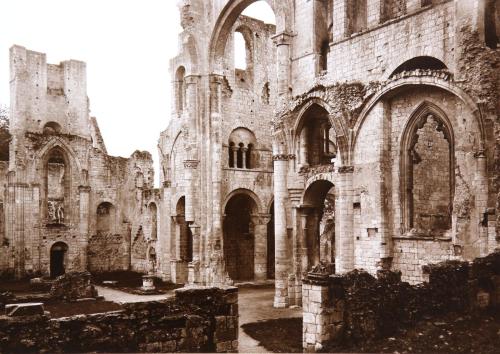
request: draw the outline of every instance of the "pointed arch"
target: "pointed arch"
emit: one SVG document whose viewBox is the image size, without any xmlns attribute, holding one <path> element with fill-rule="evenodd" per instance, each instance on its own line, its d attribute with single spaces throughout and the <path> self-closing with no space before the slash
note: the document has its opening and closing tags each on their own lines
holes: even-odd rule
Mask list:
<svg viewBox="0 0 500 354">
<path fill-rule="evenodd" d="M 54 136 L 38 151 L 36 157 L 37 161 L 36 165 L 36 169 L 38 173 L 43 170 L 49 154 L 53 148 L 58 147 L 67 155 L 70 169 L 73 170 L 74 166 L 76 169 L 79 180 L 78 179 L 79 184 L 83 184 L 81 173 L 83 171 L 80 162 L 71 146 L 67 144 L 64 140 L 58 137 Z"/>
<path fill-rule="evenodd" d="M 448 196 L 449 200 L 441 200 L 441 203 L 448 203 L 444 208 L 441 204 L 441 209 L 447 209 L 448 215 L 433 215 L 433 209 L 429 205 L 429 219 L 426 231 L 443 230 L 451 228 L 451 210 L 454 197 L 455 185 L 455 151 L 454 153 L 455 139 L 451 123 L 444 111 L 440 109 L 437 105 L 427 101 L 423 101 L 413 112 L 410 116 L 404 128 L 400 137 L 400 189 L 402 225 L 403 232 L 408 232 L 413 229 L 419 232 L 422 228 L 416 218 L 414 193 L 421 188 L 415 188 L 416 183 L 421 184 L 424 188 L 431 189 L 436 186 L 427 186 L 428 180 L 420 181 L 416 181 L 414 177 L 414 167 L 421 162 L 420 158 L 414 149 L 420 138 L 418 132 L 423 129 L 425 124 L 430 124 L 430 119 L 436 123 L 436 131 L 442 133 L 444 138 L 448 143 L 448 166 L 447 170 L 448 178 Z M 437 142 L 428 142 L 431 144 Z"/>
</svg>

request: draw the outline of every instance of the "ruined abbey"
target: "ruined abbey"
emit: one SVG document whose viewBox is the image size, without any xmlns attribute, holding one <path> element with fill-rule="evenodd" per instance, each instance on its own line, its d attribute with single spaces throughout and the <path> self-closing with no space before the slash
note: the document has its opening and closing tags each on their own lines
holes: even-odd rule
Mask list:
<svg viewBox="0 0 500 354">
<path fill-rule="evenodd" d="M 153 161 L 150 153 L 137 151 L 129 158 L 108 156 L 96 119 L 89 116 L 85 63 L 73 60 L 48 65 L 45 55 L 16 45 L 10 49 L 10 143 L 2 145 L 0 168 L 0 272 L 17 278 L 42 275 L 55 276 L 73 270 L 105 271 L 130 270 L 153 274 L 176 283 L 212 285 L 275 280 L 274 307 L 302 305 L 302 276 L 320 263 L 340 273 L 360 267 L 373 274 L 380 269 L 401 270 L 403 280 L 415 284 L 426 280 L 424 265 L 444 260 L 468 260 L 487 255 L 500 245 L 500 1 L 491 0 L 266 0 L 274 12 L 277 24 L 268 24 L 241 14 L 254 0 L 180 0 L 179 5 L 183 30 L 179 37 L 179 54 L 171 60 L 172 108 L 169 124 L 159 137 L 160 187 L 155 189 Z M 234 36 L 244 37 L 246 67 L 235 67 Z"/>
</svg>

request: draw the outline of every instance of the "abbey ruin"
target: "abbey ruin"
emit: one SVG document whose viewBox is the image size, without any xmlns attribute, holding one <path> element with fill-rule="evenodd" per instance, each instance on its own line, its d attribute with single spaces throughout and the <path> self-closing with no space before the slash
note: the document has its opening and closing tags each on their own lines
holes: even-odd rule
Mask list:
<svg viewBox="0 0 500 354">
<path fill-rule="evenodd" d="M 231 284 L 235 282 L 275 280 L 274 307 L 302 305 L 302 275 L 321 262 L 334 264 L 336 274 L 362 268 L 373 274 L 380 269 L 401 270 L 403 280 L 415 284 L 426 280 L 422 266 L 444 260 L 469 260 L 489 254 L 500 245 L 500 55 L 500 2 L 493 0 L 266 0 L 275 12 L 275 26 L 240 14 L 256 0 L 183 0 L 179 2 L 183 30 L 179 37 L 179 54 L 170 61 L 173 101 L 169 125 L 159 138 L 160 187 L 155 189 L 153 161 L 150 153 L 137 151 L 129 158 L 108 156 L 96 119 L 89 116 L 85 63 L 73 60 L 48 65 L 45 55 L 16 45 L 10 49 L 10 143 L 1 150 L 0 173 L 0 272 L 18 278 L 44 275 L 55 276 L 72 270 L 94 272 L 129 269 L 145 273 L 149 272 L 176 283 L 208 285 Z M 243 35 L 246 49 L 246 68 L 235 68 L 234 35 Z"/>
</svg>

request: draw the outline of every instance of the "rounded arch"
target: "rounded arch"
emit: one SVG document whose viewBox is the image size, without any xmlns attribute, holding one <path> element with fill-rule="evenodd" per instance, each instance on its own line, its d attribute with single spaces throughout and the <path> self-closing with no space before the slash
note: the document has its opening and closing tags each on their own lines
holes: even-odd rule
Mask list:
<svg viewBox="0 0 500 354">
<path fill-rule="evenodd" d="M 447 64 L 442 52 L 435 46 L 415 46 L 410 49 L 410 51 L 390 61 L 390 62 L 381 78 L 382 81 L 388 80 L 392 74 L 396 71 L 397 68 L 401 66 L 405 63 L 411 62 L 413 59 L 426 57 L 427 58 L 432 58 L 444 64 L 445 68 L 452 70 L 451 66 Z"/>
<path fill-rule="evenodd" d="M 237 145 L 237 144 L 242 143 L 246 146 L 250 144 L 256 145 L 257 141 L 256 137 L 254 132 L 248 128 L 239 126 L 231 131 L 231 132 L 228 139 L 230 144 L 232 142 Z"/>
<path fill-rule="evenodd" d="M 484 148 L 485 136 L 484 125 L 480 109 L 471 97 L 461 89 L 455 86 L 450 82 L 440 78 L 432 76 L 427 77 L 420 77 L 417 79 L 412 77 L 395 80 L 387 85 L 370 98 L 360 113 L 353 130 L 353 137 L 351 143 L 350 150 L 354 151 L 361 128 L 369 113 L 377 103 L 386 97 L 396 93 L 403 89 L 412 87 L 415 88 L 420 86 L 423 88 L 427 86 L 440 88 L 454 95 L 466 104 L 477 123 L 480 135 L 480 148 Z"/>
<path fill-rule="evenodd" d="M 56 241 L 51 245 L 50 250 L 50 277 L 54 278 L 65 274 L 66 270 L 66 266 L 68 262 L 67 257 L 68 259 L 68 252 L 69 246 L 64 242 L 60 241 Z"/>
<path fill-rule="evenodd" d="M 239 189 L 234 190 L 227 195 L 222 206 L 222 210 L 224 210 L 225 211 L 227 206 L 229 202 L 233 197 L 241 194 L 250 197 L 255 204 L 256 208 L 255 212 L 260 213 L 262 213 L 263 207 L 262 209 L 262 204 L 260 199 L 255 192 L 252 191 L 248 189 L 243 188 L 239 188 Z"/>
<path fill-rule="evenodd" d="M 185 205 L 186 199 L 184 195 L 180 197 L 179 197 L 175 205 L 175 209 L 176 215 L 184 215 L 185 213 Z"/>
<path fill-rule="evenodd" d="M 47 135 L 51 135 L 60 134 L 61 132 L 61 127 L 59 123 L 52 121 L 50 121 L 45 124 L 43 128 L 43 133 Z"/>
<path fill-rule="evenodd" d="M 337 141 L 338 154 L 341 162 L 347 161 L 348 151 L 347 130 L 342 119 L 340 117 L 336 117 L 337 112 L 333 109 L 334 108 L 321 98 L 317 97 L 313 97 L 308 100 L 299 107 L 297 113 L 297 118 L 294 125 L 293 130 L 294 133 L 292 137 L 292 146 L 295 150 L 298 145 L 300 137 L 300 133 L 310 111 L 318 107 L 323 110 L 328 114 L 328 119 L 332 129 L 335 133 Z"/>
<path fill-rule="evenodd" d="M 304 191 L 302 198 L 301 204 L 305 206 L 315 207 L 319 207 L 323 204 L 326 197 L 330 190 L 336 186 L 330 181 L 325 179 L 319 179 L 321 180 L 316 180 L 309 184 Z"/>
<path fill-rule="evenodd" d="M 389 79 L 398 74 L 405 71 L 413 71 L 418 69 L 427 70 L 447 70 L 448 68 L 444 62 L 434 57 L 430 56 L 418 56 L 410 59 L 406 61 L 401 64 L 390 73 Z"/>
<path fill-rule="evenodd" d="M 220 71 L 220 67 L 222 64 L 219 59 L 224 57 L 225 47 L 232 28 L 238 17 L 246 7 L 260 0 L 235 0 L 231 1 L 227 1 L 227 3 L 220 13 L 211 36 L 209 48 L 209 70 L 212 72 Z M 264 0 L 271 8 L 275 14 L 276 20 L 277 33 L 287 32 L 291 32 L 292 27 L 292 19 L 291 12 L 294 7 L 293 0 Z"/>
</svg>

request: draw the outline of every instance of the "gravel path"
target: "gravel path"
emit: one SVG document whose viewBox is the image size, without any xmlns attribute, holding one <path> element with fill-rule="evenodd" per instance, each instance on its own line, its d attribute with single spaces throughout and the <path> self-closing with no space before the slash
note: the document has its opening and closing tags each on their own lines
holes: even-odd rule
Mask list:
<svg viewBox="0 0 500 354">
<path fill-rule="evenodd" d="M 97 286 L 96 287 L 99 295 L 104 297 L 105 300 L 120 303 L 130 303 L 137 302 L 150 301 L 163 300 L 172 296 L 173 296 L 173 291 L 166 294 L 154 295 L 139 295 L 127 293 L 120 290 L 112 289 L 107 287 Z"/>
</svg>

